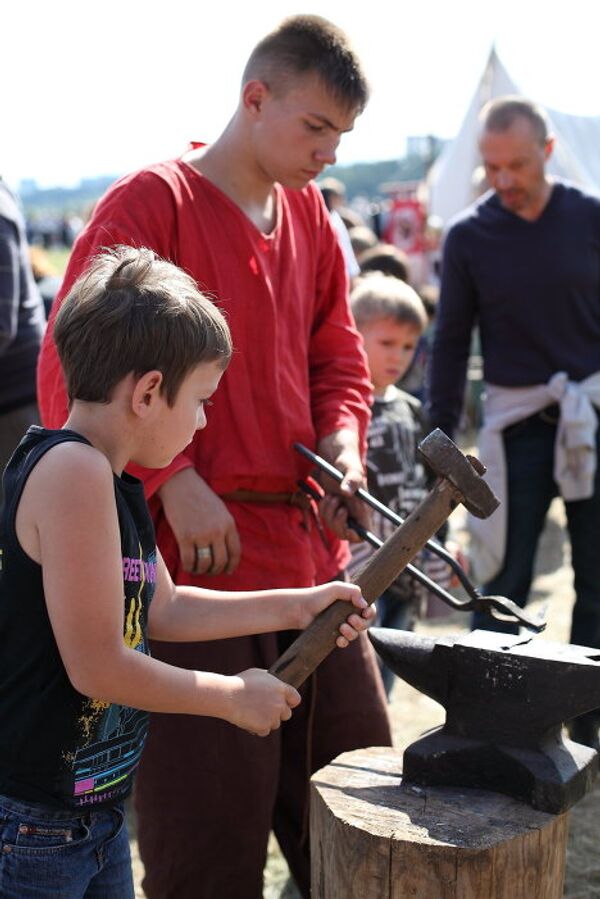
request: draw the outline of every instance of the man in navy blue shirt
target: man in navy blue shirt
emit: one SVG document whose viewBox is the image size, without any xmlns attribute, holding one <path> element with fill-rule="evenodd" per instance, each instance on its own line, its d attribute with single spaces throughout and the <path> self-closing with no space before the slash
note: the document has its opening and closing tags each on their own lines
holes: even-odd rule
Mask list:
<svg viewBox="0 0 600 899">
<path fill-rule="evenodd" d="M 482 442 L 490 456 L 490 471 L 504 496 L 502 510 L 474 535 L 477 554 L 475 574 L 485 583 L 485 593 L 505 595 L 524 606 L 530 590 L 536 549 L 552 497 L 560 494 L 565 502 L 577 596 L 572 617 L 571 642 L 600 648 L 600 582 L 597 559 L 600 548 L 600 477 L 596 463 L 598 448 L 597 410 L 600 403 L 600 201 L 569 185 L 550 180 L 545 168 L 554 146 L 542 110 L 525 99 L 508 97 L 493 101 L 482 111 L 479 147 L 491 191 L 458 217 L 450 228 L 445 242 L 441 291 L 430 373 L 430 416 L 433 423 L 452 435 L 461 413 L 472 330 L 479 327 L 486 385 Z M 597 746 L 600 711 L 578 719 L 572 726 L 573 737 Z M 497 622 L 476 616 L 475 626 L 510 631 Z"/>
</svg>

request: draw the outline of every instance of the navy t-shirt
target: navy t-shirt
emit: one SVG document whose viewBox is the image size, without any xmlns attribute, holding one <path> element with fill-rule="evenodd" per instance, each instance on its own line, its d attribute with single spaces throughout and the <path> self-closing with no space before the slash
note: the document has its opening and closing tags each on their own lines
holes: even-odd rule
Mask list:
<svg viewBox="0 0 600 899">
<path fill-rule="evenodd" d="M 428 431 L 420 400 L 397 388 L 389 388 L 385 396 L 374 398 L 368 434 L 367 463 L 368 492 L 400 517 L 406 518 L 425 497 L 428 491 L 428 474 L 417 452 L 418 445 Z M 422 593 L 420 586 L 407 572 L 403 572 L 389 587 L 386 592 L 404 601 L 421 598 Z M 352 558 L 347 570 L 352 577 L 356 576 L 366 564 L 376 550 L 365 541 L 351 545 Z M 371 514 L 371 531 L 384 541 L 398 528 L 374 509 Z M 415 560 L 419 568 L 423 566 L 423 554 Z"/>
<path fill-rule="evenodd" d="M 76 691 L 69 680 L 53 634 L 44 597 L 41 567 L 25 554 L 15 535 L 16 508 L 29 474 L 46 451 L 62 441 L 88 442 L 81 435 L 69 430 L 48 430 L 34 426 L 29 430 L 12 457 L 4 476 L 5 503 L 0 520 L 0 794 L 57 808 L 75 808 L 112 805 L 128 795 L 147 733 L 148 717 L 147 712 L 91 699 Z M 156 550 L 153 525 L 148 512 L 141 482 L 125 474 L 113 477 L 120 532 L 123 567 L 123 639 L 130 648 L 148 655 L 147 616 L 156 581 Z"/>
</svg>

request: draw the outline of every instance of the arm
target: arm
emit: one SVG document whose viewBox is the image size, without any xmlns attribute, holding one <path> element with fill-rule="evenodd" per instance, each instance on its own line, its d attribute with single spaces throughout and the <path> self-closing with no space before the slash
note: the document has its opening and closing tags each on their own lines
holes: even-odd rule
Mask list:
<svg viewBox="0 0 600 899">
<path fill-rule="evenodd" d="M 363 461 L 366 449 L 366 436 L 370 417 L 371 385 L 361 336 L 356 329 L 349 306 L 347 280 L 342 255 L 326 211 L 320 230 L 320 263 L 318 273 L 315 321 L 311 337 L 309 362 L 310 372 L 311 405 L 318 438 L 317 451 L 346 475 L 340 489 L 330 481 L 323 482 L 327 492 L 336 498 L 321 504 L 321 511 L 328 526 L 341 538 L 354 541 L 359 538 L 345 526 L 349 512 L 365 525 L 369 524 L 365 505 L 353 499 L 353 492 L 365 483 Z"/>
<path fill-rule="evenodd" d="M 320 440 L 317 448 L 319 454 L 345 474 L 344 480 L 339 485 L 331 478 L 326 475 L 321 476 L 326 494 L 319 506 L 320 513 L 327 526 L 339 537 L 353 543 L 360 542 L 361 538 L 346 525 L 350 515 L 366 528 L 370 526 L 370 512 L 365 503 L 354 495 L 358 487 L 366 487 L 366 479 L 359 449 L 357 432 L 350 429 L 341 429 Z"/>
<path fill-rule="evenodd" d="M 50 450 L 33 470 L 23 493 L 17 516 L 17 533 L 24 550 L 42 565 L 45 596 L 51 625 L 68 677 L 76 690 L 92 698 L 153 711 L 216 716 L 256 733 L 266 734 L 289 718 L 300 697 L 295 690 L 256 668 L 232 677 L 175 668 L 127 647 L 123 639 L 123 589 L 120 542 L 112 476 L 107 460 L 94 449 L 78 444 L 63 444 Z M 160 558 L 159 579 L 150 617 L 153 625 L 158 621 L 157 635 L 164 636 L 161 627 L 167 613 L 173 616 L 172 637 L 223 636 L 266 625 L 274 627 L 306 624 L 318 611 L 345 591 L 362 611 L 364 604 L 356 590 L 340 584 L 311 591 L 294 591 L 287 597 L 279 591 L 239 596 L 224 593 L 222 606 L 219 593 L 188 588 L 175 589 Z M 341 630 L 340 642 L 353 639 L 357 631 L 366 626 L 368 615 L 363 620 L 353 614 Z M 240 615 L 241 625 L 231 621 L 231 614 Z"/>
<path fill-rule="evenodd" d="M 53 339 L 54 320 L 60 306 L 79 276 L 86 271 L 92 258 L 103 249 L 120 243 L 135 246 L 147 246 L 164 258 L 177 262 L 176 251 L 171 239 L 174 231 L 170 192 L 161 179 L 152 173 L 147 172 L 123 179 L 113 186 L 99 202 L 89 223 L 75 242 L 60 290 L 55 298 L 40 353 L 38 365 L 38 400 L 43 424 L 50 428 L 61 428 L 68 416 L 68 401 L 63 372 Z M 173 474 L 192 465 L 182 453 L 166 469 L 154 470 L 142 469 L 136 466 L 134 473 L 144 481 L 146 496 L 150 496 Z"/>
<path fill-rule="evenodd" d="M 192 467 L 174 473 L 159 488 L 157 492 L 178 544 L 179 553 L 184 570 L 196 574 L 203 573 L 218 574 L 222 572 L 231 573 L 237 568 L 241 554 L 241 546 L 234 520 L 224 503 Z M 212 549 L 212 560 L 196 560 L 196 547 L 208 547 Z"/>
<path fill-rule="evenodd" d="M 296 691 L 257 668 L 232 676 L 178 669 L 129 648 L 123 640 L 124 619 L 121 550 L 112 474 L 106 459 L 94 449 L 78 444 L 63 444 L 50 450 L 34 469 L 25 486 L 17 514 L 17 533 L 24 550 L 42 565 L 45 597 L 51 625 L 67 676 L 76 690 L 94 699 L 148 710 L 214 716 L 264 736 L 288 718 L 300 699 Z"/>
<path fill-rule="evenodd" d="M 53 339 L 53 330 L 56 313 L 76 280 L 87 268 L 92 257 L 104 247 L 120 243 L 150 247 L 160 255 L 177 263 L 177 249 L 173 242 L 174 229 L 171 192 L 161 179 L 152 173 L 144 173 L 119 181 L 99 203 L 90 222 L 75 244 L 61 288 L 54 302 L 47 329 L 43 340 L 38 365 L 38 396 L 42 420 L 46 427 L 55 428 L 63 426 L 68 414 L 68 403 L 63 372 Z M 193 469 L 193 462 L 182 452 L 166 468 L 149 470 L 132 464 L 127 470 L 143 481 L 146 497 L 158 494 L 177 541 L 184 569 L 189 572 L 218 574 L 225 570 L 229 572 L 236 568 L 240 558 L 240 545 L 234 521 L 224 504 Z M 213 547 L 213 566 L 209 559 L 196 567 L 195 546 L 209 546 Z"/>
<path fill-rule="evenodd" d="M 17 332 L 20 288 L 19 271 L 19 255 L 16 228 L 11 222 L 0 216 L 0 356 L 14 339 Z"/>
<path fill-rule="evenodd" d="M 476 291 L 470 275 L 462 244 L 460 230 L 456 226 L 449 231 L 444 248 L 441 293 L 436 319 L 429 374 L 429 416 L 433 427 L 440 427 L 451 437 L 458 423 L 463 404 L 466 374 L 472 331 L 476 317 Z"/>
<path fill-rule="evenodd" d="M 186 586 L 174 585 L 160 556 L 157 568 L 157 587 L 150 609 L 149 624 L 149 635 L 154 639 L 173 642 L 180 641 L 211 640 L 291 629 L 304 629 L 325 608 L 340 598 L 351 603 L 347 620 L 340 628 L 337 645 L 343 649 L 364 630 L 373 616 L 373 611 L 362 597 L 359 588 L 349 583 L 334 582 L 313 588 L 236 592 L 224 592 Z"/>
<path fill-rule="evenodd" d="M 361 337 L 356 328 L 349 306 L 348 285 L 343 258 L 326 210 L 323 205 L 318 237 L 319 263 L 317 274 L 315 311 L 309 347 L 309 366 L 311 409 L 318 441 L 340 431 L 354 432 L 359 453 L 364 456 L 372 395 L 371 383 Z"/>
</svg>

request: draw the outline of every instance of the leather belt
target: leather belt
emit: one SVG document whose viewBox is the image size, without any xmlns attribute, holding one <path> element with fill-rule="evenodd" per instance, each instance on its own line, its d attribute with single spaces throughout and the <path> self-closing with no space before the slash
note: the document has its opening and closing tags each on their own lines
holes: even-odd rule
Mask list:
<svg viewBox="0 0 600 899">
<path fill-rule="evenodd" d="M 311 509 L 311 499 L 301 491 L 291 492 L 271 493 L 240 489 L 220 495 L 222 499 L 226 500 L 251 503 L 264 504 L 281 504 L 294 506 L 307 511 Z"/>
</svg>

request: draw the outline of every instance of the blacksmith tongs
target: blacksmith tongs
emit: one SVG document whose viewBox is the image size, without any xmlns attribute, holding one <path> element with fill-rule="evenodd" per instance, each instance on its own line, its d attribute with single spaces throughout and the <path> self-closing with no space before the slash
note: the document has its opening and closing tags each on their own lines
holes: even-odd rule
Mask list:
<svg viewBox="0 0 600 899">
<path fill-rule="evenodd" d="M 483 596 L 471 581 L 458 561 L 436 540 L 431 539 L 426 542 L 427 549 L 445 561 L 455 574 L 469 597 L 468 601 L 458 599 L 428 577 L 420 569 L 409 563 L 405 570 L 416 580 L 451 607 L 460 611 L 480 611 L 500 621 L 513 621 L 537 633 L 543 632 L 547 623 L 541 618 L 534 618 L 513 601 L 503 596 Z M 322 471 L 339 483 L 343 480 L 344 474 L 320 456 L 314 453 L 302 444 L 294 443 L 294 449 L 306 457 Z M 391 510 L 361 487 L 354 494 L 396 526 L 403 525 L 404 519 Z M 347 523 L 350 528 L 377 549 L 382 546 L 383 541 L 350 516 Z M 317 502 L 322 496 L 306 481 L 300 480 L 297 485 Z"/>
</svg>

